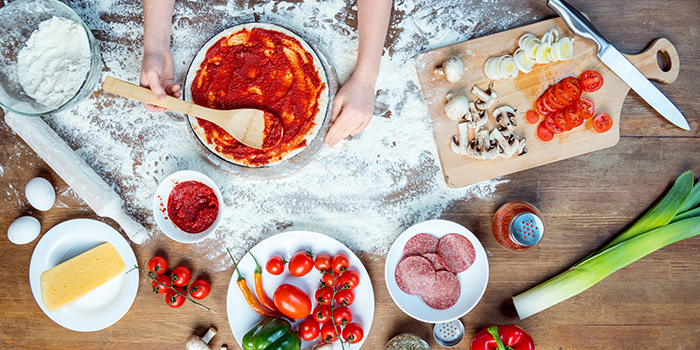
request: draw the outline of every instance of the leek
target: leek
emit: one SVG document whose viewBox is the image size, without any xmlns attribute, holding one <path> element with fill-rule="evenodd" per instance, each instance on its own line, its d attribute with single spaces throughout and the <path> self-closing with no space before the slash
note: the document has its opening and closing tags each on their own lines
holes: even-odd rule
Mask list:
<svg viewBox="0 0 700 350">
<path fill-rule="evenodd" d="M 693 174 L 689 171 L 680 176 L 674 185 L 662 199 L 638 221 L 608 244 L 559 275 L 513 298 L 519 317 L 523 319 L 561 302 L 586 290 L 614 272 L 651 253 L 668 245 L 700 234 L 700 208 L 691 209 L 700 202 L 700 185 L 693 186 Z"/>
</svg>

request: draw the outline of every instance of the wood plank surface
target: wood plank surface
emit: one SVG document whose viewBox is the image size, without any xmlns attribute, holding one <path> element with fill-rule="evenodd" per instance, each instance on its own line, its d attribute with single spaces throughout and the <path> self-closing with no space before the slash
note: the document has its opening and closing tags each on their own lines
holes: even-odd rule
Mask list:
<svg viewBox="0 0 700 350">
<path fill-rule="evenodd" d="M 656 85 L 683 111 L 691 127 L 690 133 L 670 125 L 633 92 L 625 98 L 620 119 L 620 142 L 613 147 L 506 176 L 491 196 L 455 202 L 435 218 L 449 219 L 469 228 L 481 241 L 489 257 L 490 281 L 482 301 L 462 319 L 467 336 L 455 349 L 469 349 L 469 341 L 476 332 L 492 324 L 518 324 L 530 332 L 539 350 L 632 350 L 653 349 L 676 350 L 700 349 L 700 236 L 668 246 L 623 269 L 583 293 L 523 321 L 518 319 L 510 298 L 562 271 L 613 237 L 643 213 L 669 188 L 674 178 L 689 169 L 700 175 L 700 127 L 698 90 L 700 86 L 700 3 L 696 0 L 663 1 L 659 0 L 619 1 L 591 0 L 569 1 L 586 14 L 609 41 L 624 53 L 635 53 L 657 37 L 667 37 L 677 48 L 681 62 L 679 78 L 671 85 Z M 22 193 L 27 180 L 39 175 L 48 178 L 60 194 L 70 190 L 63 181 L 21 140 L 2 122 L 0 126 L 0 147 L 2 208 L 0 220 L 0 349 L 181 349 L 189 334 L 203 334 L 212 324 L 221 330 L 212 343 L 238 349 L 226 317 L 226 293 L 232 270 L 209 272 L 204 262 L 189 257 L 204 253 L 159 234 L 149 246 L 133 246 L 138 262 L 162 253 L 174 264 L 185 264 L 210 279 L 215 297 L 206 298 L 206 305 L 218 311 L 215 315 L 189 304 L 179 309 L 164 308 L 162 295 L 150 293 L 150 283 L 142 276 L 135 302 L 124 318 L 110 328 L 90 333 L 73 332 L 56 325 L 39 309 L 30 291 L 28 278 L 29 262 L 37 241 L 20 246 L 8 242 L 5 233 L 11 222 L 23 215 L 32 215 L 42 222 L 42 234 L 58 223 L 75 218 L 90 218 L 105 222 L 123 233 L 116 223 L 96 216 L 78 197 L 62 196 L 63 205 L 41 213 L 29 207 Z M 357 251 L 372 279 L 375 293 L 375 318 L 363 349 L 380 349 L 396 333 L 412 332 L 427 340 L 432 349 L 441 349 L 432 336 L 432 326 L 409 318 L 393 302 L 384 283 L 384 256 Z M 533 251 L 521 254 L 507 252 L 498 245 L 490 231 L 492 215 L 501 204 L 517 199 L 533 203 L 544 213 L 547 229 L 543 242 Z M 505 29 L 486 18 L 477 26 L 477 37 L 554 17 L 543 1 L 476 0 L 467 5 L 521 10 L 518 18 Z M 413 14 L 409 11 L 394 11 L 387 45 L 388 55 Z M 434 32 L 413 38 L 416 54 L 433 48 Z M 443 10 L 441 1 L 429 0 L 409 4 L 434 7 L 436 13 Z M 255 2 L 234 1 L 229 5 L 243 8 Z M 80 1 L 66 1 L 70 6 L 86 6 Z M 466 19 L 456 18 L 455 28 L 465 24 Z M 348 2 L 346 11 L 354 11 L 354 2 Z M 193 17 L 204 26 L 209 19 Z M 394 6 L 409 2 L 396 0 Z M 241 242 L 248 246 L 257 242 Z"/>
</svg>

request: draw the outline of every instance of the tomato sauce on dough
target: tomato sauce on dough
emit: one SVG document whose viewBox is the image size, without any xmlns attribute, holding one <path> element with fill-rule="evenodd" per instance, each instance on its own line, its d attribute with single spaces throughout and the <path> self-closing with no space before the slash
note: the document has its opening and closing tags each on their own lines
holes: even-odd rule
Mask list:
<svg viewBox="0 0 700 350">
<path fill-rule="evenodd" d="M 263 145 L 263 149 L 255 149 L 244 145 L 213 123 L 201 119 L 197 119 L 204 132 L 207 141 L 220 155 L 251 166 L 262 166 L 281 159 L 291 151 L 307 146 L 305 137 L 316 127 L 315 119 L 319 109 L 319 98 L 325 87 L 314 64 L 313 56 L 305 50 L 299 41 L 283 33 L 259 28 L 239 31 L 221 39 L 208 50 L 193 81 L 191 90 L 194 103 L 211 108 L 223 110 L 241 108 L 259 109 L 266 112 L 266 132 L 278 133 L 283 131 L 282 140 L 276 145 Z M 267 139 L 278 139 L 272 135 Z"/>
<path fill-rule="evenodd" d="M 199 233 L 208 229 L 214 222 L 218 216 L 219 206 L 219 202 L 215 192 L 211 188 L 199 181 L 186 181 L 180 183 L 174 187 L 169 196 L 167 206 L 167 210 L 170 220 L 180 229 L 188 233 Z"/>
</svg>

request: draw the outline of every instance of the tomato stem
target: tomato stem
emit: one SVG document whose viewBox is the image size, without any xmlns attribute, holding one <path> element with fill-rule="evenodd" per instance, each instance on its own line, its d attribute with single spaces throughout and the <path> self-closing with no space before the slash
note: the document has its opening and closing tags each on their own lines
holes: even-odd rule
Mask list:
<svg viewBox="0 0 700 350">
<path fill-rule="evenodd" d="M 331 287 L 333 291 L 332 297 L 331 300 L 331 318 L 330 322 L 332 322 L 338 338 L 341 344 L 341 348 L 344 350 L 345 348 L 344 346 L 345 342 L 343 338 L 339 328 L 335 321 L 333 314 L 333 312 L 336 308 L 335 303 L 335 296 L 337 292 L 335 288 L 336 282 L 336 275 L 335 271 L 331 268 L 331 273 L 333 277 L 333 282 Z"/>
<path fill-rule="evenodd" d="M 181 295 L 196 305 L 208 311 L 215 313 L 217 313 L 216 311 L 196 301 L 187 295 L 181 293 L 175 288 L 170 285 L 167 285 L 158 281 L 154 278 L 148 273 L 137 265 L 134 265 L 134 269 L 137 269 L 145 274 L 150 279 L 151 279 L 159 285 L 161 286 L 165 286 L 174 291 L 179 295 Z"/>
</svg>

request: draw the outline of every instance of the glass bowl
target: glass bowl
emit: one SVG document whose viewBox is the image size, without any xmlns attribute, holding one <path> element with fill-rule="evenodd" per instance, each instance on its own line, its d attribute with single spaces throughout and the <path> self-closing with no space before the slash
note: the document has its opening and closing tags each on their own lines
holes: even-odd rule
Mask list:
<svg viewBox="0 0 700 350">
<path fill-rule="evenodd" d="M 27 116 L 41 116 L 51 114 L 70 109 L 79 103 L 94 91 L 99 81 L 101 70 L 101 60 L 98 45 L 92 33 L 82 20 L 71 8 L 56 0 L 16 0 L 0 8 L 0 105 L 13 112 Z M 19 82 L 17 58 L 19 53 L 34 31 L 38 29 L 40 23 L 52 18 L 53 16 L 66 18 L 79 23 L 87 34 L 90 50 L 90 68 L 81 85 L 74 96 L 59 106 L 46 106 L 36 101 L 27 94 Z"/>
</svg>

